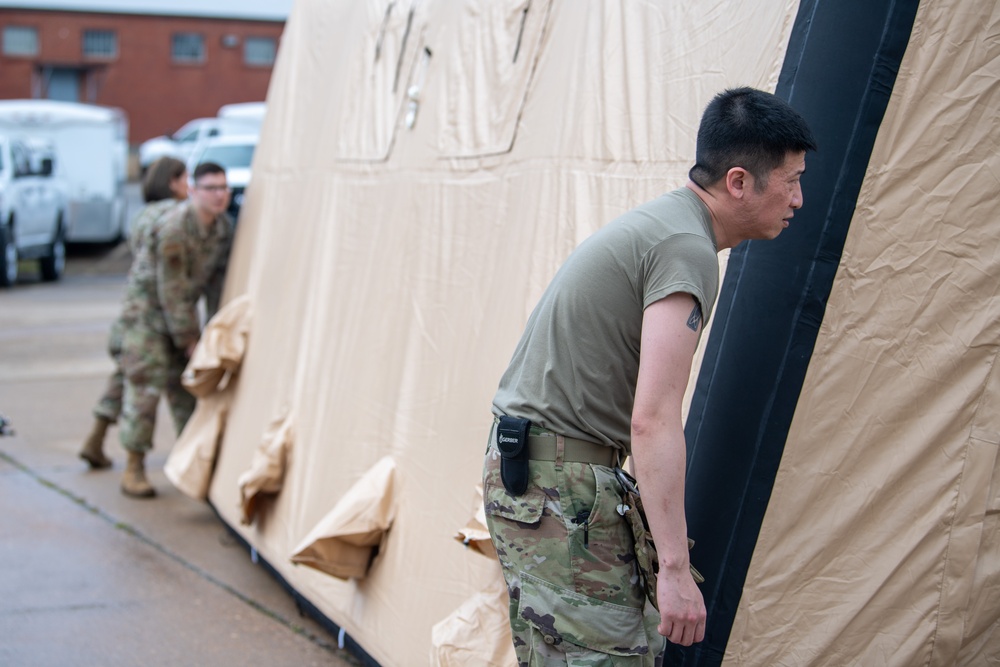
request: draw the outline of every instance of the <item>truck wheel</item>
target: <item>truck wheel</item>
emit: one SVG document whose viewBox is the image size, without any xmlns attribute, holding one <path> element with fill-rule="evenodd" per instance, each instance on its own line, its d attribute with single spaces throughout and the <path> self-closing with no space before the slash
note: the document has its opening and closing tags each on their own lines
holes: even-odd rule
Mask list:
<svg viewBox="0 0 1000 667">
<path fill-rule="evenodd" d="M 18 254 L 10 228 L 4 227 L 0 227 L 0 286 L 6 287 L 16 284 L 18 273 Z"/>
<path fill-rule="evenodd" d="M 64 272 L 65 266 L 66 251 L 63 226 L 60 218 L 57 227 L 55 238 L 49 248 L 48 254 L 39 260 L 41 273 L 43 280 L 51 282 L 59 280 Z"/>
</svg>

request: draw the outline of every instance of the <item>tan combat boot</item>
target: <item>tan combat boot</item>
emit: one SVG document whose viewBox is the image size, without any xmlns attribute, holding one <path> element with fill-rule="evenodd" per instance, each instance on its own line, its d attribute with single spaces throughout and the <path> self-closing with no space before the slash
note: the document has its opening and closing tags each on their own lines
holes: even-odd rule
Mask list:
<svg viewBox="0 0 1000 667">
<path fill-rule="evenodd" d="M 155 496 L 155 490 L 149 483 L 146 478 L 144 470 L 144 459 L 145 453 L 130 451 L 128 454 L 128 460 L 121 484 L 121 489 L 124 495 L 139 498 L 149 498 Z"/>
<path fill-rule="evenodd" d="M 112 466 L 112 461 L 104 454 L 103 445 L 106 432 L 111 422 L 107 419 L 103 417 L 97 417 L 92 430 L 85 441 L 83 448 L 79 453 L 79 457 L 87 462 L 91 469 L 104 469 Z"/>
</svg>

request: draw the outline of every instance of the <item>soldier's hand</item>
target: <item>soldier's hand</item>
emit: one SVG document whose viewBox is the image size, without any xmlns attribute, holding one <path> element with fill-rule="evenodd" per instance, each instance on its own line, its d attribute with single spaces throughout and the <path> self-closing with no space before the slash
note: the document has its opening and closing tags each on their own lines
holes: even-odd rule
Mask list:
<svg viewBox="0 0 1000 667">
<path fill-rule="evenodd" d="M 185 351 L 186 356 L 189 360 L 192 357 L 194 352 L 197 345 L 197 341 L 189 343 Z"/>
<path fill-rule="evenodd" d="M 661 567 L 658 574 L 657 595 L 661 619 L 658 629 L 659 633 L 673 643 L 687 646 L 704 640 L 707 613 L 702 594 L 695 583 L 687 566 L 681 571 Z"/>
</svg>

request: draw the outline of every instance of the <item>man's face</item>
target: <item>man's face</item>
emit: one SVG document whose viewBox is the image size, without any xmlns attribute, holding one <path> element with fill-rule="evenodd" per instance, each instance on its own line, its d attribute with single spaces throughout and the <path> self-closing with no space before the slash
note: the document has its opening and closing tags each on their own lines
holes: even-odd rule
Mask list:
<svg viewBox="0 0 1000 667">
<path fill-rule="evenodd" d="M 224 173 L 212 173 L 202 175 L 195 183 L 190 193 L 190 198 L 195 208 L 206 217 L 214 217 L 224 212 L 229 205 L 230 193 Z"/>
<path fill-rule="evenodd" d="M 784 163 L 772 171 L 768 177 L 766 186 L 760 193 L 753 186 L 748 189 L 745 202 L 746 206 L 747 239 L 772 239 L 778 236 L 782 230 L 789 226 L 789 222 L 795 211 L 802 207 L 803 201 L 800 179 L 805 170 L 805 152 L 787 153 Z"/>
</svg>

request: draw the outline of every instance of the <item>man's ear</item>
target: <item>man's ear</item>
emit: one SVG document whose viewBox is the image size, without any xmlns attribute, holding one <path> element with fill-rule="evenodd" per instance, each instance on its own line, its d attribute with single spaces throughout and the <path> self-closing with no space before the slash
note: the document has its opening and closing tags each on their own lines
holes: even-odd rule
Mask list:
<svg viewBox="0 0 1000 667">
<path fill-rule="evenodd" d="M 744 195 L 753 185 L 753 177 L 747 170 L 741 167 L 731 167 L 726 175 L 726 186 L 731 196 L 738 199 L 742 199 Z"/>
</svg>

